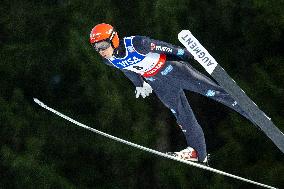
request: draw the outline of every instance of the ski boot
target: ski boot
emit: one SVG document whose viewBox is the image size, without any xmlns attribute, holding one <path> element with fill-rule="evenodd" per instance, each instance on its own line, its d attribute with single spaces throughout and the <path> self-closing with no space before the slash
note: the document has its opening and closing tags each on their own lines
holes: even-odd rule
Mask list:
<svg viewBox="0 0 284 189">
<path fill-rule="evenodd" d="M 208 162 L 209 160 L 209 153 L 203 161 L 199 161 L 198 158 L 197 152 L 192 148 L 191 147 L 187 147 L 187 148 L 179 152 L 168 152 L 165 154 L 170 155 L 176 157 L 183 160 L 196 162 L 199 163 L 206 164 L 204 165 L 209 166 Z"/>
<path fill-rule="evenodd" d="M 187 148 L 179 152 L 168 152 L 165 154 L 170 155 L 176 157 L 183 160 L 192 161 L 197 162 L 198 160 L 197 152 L 192 148 L 191 147 L 187 147 Z"/>
</svg>

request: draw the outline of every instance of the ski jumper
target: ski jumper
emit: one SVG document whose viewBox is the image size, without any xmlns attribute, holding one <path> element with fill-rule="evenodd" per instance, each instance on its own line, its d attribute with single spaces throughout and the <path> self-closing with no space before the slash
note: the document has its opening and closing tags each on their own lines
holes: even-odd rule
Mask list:
<svg viewBox="0 0 284 189">
<path fill-rule="evenodd" d="M 145 79 L 150 85 L 155 93 L 165 106 L 169 108 L 175 117 L 177 122 L 185 136 L 188 145 L 196 150 L 198 154 L 199 161 L 203 161 L 207 155 L 206 146 L 203 130 L 196 119 L 185 95 L 184 90 L 192 91 L 208 97 L 217 101 L 235 110 L 245 117 L 250 120 L 249 116 L 240 108 L 238 104 L 224 89 L 209 78 L 196 70 L 188 63 L 194 57 L 185 49 L 171 44 L 141 36 L 134 36 L 130 37 L 125 37 L 120 43 L 119 47 L 115 49 L 112 59 L 106 59 L 105 63 L 110 66 L 113 66 L 121 70 L 133 83 L 137 87 L 141 87 Z"/>
</svg>

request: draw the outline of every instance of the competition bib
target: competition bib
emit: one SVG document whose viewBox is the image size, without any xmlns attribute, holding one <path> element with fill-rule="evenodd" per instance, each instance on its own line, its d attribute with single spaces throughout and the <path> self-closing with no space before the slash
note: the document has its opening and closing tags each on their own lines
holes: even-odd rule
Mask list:
<svg viewBox="0 0 284 189">
<path fill-rule="evenodd" d="M 132 71 L 140 74 L 146 77 L 154 76 L 163 65 L 165 63 L 166 57 L 165 55 L 161 55 L 157 53 L 151 53 L 151 52 L 145 55 L 138 53 L 134 48 L 132 44 L 132 41 L 133 37 L 127 37 L 125 38 L 124 39 L 124 43 L 126 50 L 126 54 L 124 58 L 120 58 L 112 57 L 112 58 L 108 60 L 116 67 L 120 69 L 124 69 Z"/>
</svg>

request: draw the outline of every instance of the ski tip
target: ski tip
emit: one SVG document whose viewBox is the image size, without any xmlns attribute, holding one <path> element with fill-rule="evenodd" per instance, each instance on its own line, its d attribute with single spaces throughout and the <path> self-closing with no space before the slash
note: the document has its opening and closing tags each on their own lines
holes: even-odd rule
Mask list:
<svg viewBox="0 0 284 189">
<path fill-rule="evenodd" d="M 186 34 L 190 34 L 192 33 L 188 30 L 183 30 L 177 35 L 180 36 L 184 36 Z"/>
<path fill-rule="evenodd" d="M 34 102 L 38 104 L 41 104 L 42 102 L 36 98 L 33 98 Z"/>
<path fill-rule="evenodd" d="M 34 102 L 41 106 L 45 108 L 46 107 L 47 107 L 45 104 L 36 98 L 33 98 Z"/>
<path fill-rule="evenodd" d="M 187 32 L 191 33 L 189 30 L 185 29 L 180 32 L 181 33 L 185 33 L 183 32 L 189 33 Z"/>
</svg>

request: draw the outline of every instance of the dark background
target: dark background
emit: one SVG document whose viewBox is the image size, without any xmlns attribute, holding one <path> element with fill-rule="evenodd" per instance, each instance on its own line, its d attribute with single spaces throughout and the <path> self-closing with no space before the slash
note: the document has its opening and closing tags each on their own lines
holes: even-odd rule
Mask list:
<svg viewBox="0 0 284 189">
<path fill-rule="evenodd" d="M 147 1 L 125 0 L 45 0 L 40 1 L 30 0 L 2 0 L 0 10 L 0 188 L 42 188 L 46 189 L 63 188 L 190 188 L 194 189 L 247 188 L 258 188 L 253 185 L 215 174 L 156 156 L 113 141 L 76 126 L 42 109 L 33 102 L 33 97 L 37 97 L 48 105 L 81 122 L 104 132 L 159 151 L 182 150 L 187 144 L 171 113 L 157 98 L 154 94 L 145 99 L 136 99 L 132 83 L 119 71 L 102 64 L 101 59 L 89 43 L 89 33 L 94 25 L 104 22 L 114 25 L 121 36 L 142 35 L 179 45 L 177 34 L 183 29 L 189 29 L 241 87 L 272 120 L 284 132 L 283 94 L 284 72 L 283 36 L 284 22 L 283 1 L 277 0 L 178 0 L 152 0 Z M 188 99 L 204 131 L 209 151 L 212 155 L 211 166 L 231 173 L 280 188 L 284 186 L 284 164 L 283 155 L 268 138 L 247 120 L 223 105 L 193 93 L 187 92 Z M 192 65 L 202 70 L 195 60 Z"/>
</svg>

